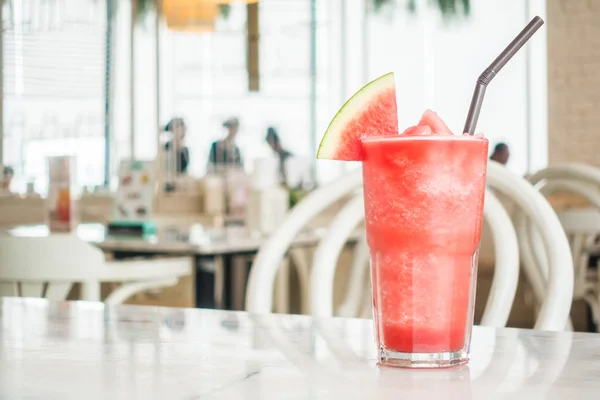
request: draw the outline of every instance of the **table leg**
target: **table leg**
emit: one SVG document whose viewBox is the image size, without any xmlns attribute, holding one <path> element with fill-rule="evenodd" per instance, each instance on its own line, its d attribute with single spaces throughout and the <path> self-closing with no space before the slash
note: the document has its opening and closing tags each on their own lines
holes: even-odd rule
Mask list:
<svg viewBox="0 0 600 400">
<path fill-rule="evenodd" d="M 224 309 L 224 261 L 222 256 L 215 256 L 214 261 L 215 265 L 214 278 L 214 291 L 215 309 Z"/>
<path fill-rule="evenodd" d="M 232 303 L 232 310 L 245 310 L 245 299 L 247 276 L 247 258 L 243 255 L 236 255 L 232 257 L 232 291 L 231 295 Z"/>
<path fill-rule="evenodd" d="M 586 304 L 586 308 L 587 324 L 588 332 L 600 333 L 597 316 L 598 312 L 597 310 L 594 310 L 594 308 L 600 309 L 596 304 L 595 308 L 590 301 Z M 595 303 L 598 300 L 593 296 L 589 296 L 593 299 L 591 301 Z"/>
<path fill-rule="evenodd" d="M 300 310 L 301 314 L 309 315 L 311 313 L 310 296 L 310 262 L 306 253 L 306 249 L 302 248 L 297 248 L 289 250 L 289 255 L 298 275 L 300 296 Z M 288 291 L 289 289 L 290 282 L 288 277 Z"/>
<path fill-rule="evenodd" d="M 279 313 L 289 313 L 289 297 L 290 275 L 290 262 L 289 257 L 286 256 L 282 261 L 279 267 L 278 272 L 276 277 L 275 292 L 275 311 Z"/>
<path fill-rule="evenodd" d="M 100 282 L 95 282 L 83 282 L 81 286 L 81 300 L 88 301 L 101 301 Z"/>
</svg>

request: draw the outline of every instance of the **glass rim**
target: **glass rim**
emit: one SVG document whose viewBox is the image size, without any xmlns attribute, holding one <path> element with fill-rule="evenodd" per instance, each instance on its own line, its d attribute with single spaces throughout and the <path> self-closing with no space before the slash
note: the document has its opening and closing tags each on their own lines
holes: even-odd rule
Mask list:
<svg viewBox="0 0 600 400">
<path fill-rule="evenodd" d="M 383 142 L 406 141 L 455 141 L 453 140 L 462 141 L 489 141 L 485 136 L 468 135 L 464 134 L 460 135 L 452 135 L 430 135 L 408 136 L 399 135 L 397 136 L 372 136 L 361 138 L 362 143 L 374 142 L 378 142 L 385 141 Z"/>
</svg>

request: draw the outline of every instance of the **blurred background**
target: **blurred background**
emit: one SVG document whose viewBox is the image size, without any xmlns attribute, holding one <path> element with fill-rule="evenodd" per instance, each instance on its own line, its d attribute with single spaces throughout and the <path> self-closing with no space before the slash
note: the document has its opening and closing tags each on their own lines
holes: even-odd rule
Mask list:
<svg viewBox="0 0 600 400">
<path fill-rule="evenodd" d="M 269 152 L 264 140 L 268 127 L 275 127 L 283 146 L 311 163 L 312 178 L 318 183 L 328 182 L 355 166 L 347 163 L 314 162 L 317 145 L 331 118 L 348 97 L 367 82 L 387 72 L 396 71 L 400 127 L 414 124 L 425 107 L 435 109 L 456 132 L 462 127 L 476 77 L 533 15 L 547 16 L 545 0 L 514 1 L 494 0 L 446 1 L 408 0 L 263 0 L 259 3 L 197 0 L 162 0 L 158 6 L 153 0 L 4 0 L 2 10 L 3 33 L 2 48 L 3 79 L 2 152 L 1 163 L 14 169 L 13 191 L 24 192 L 29 181 L 41 195 L 47 190 L 46 156 L 75 155 L 77 164 L 76 186 L 114 186 L 119 163 L 122 159 L 155 159 L 165 125 L 174 117 L 184 118 L 187 129 L 185 142 L 190 151 L 188 173 L 199 178 L 205 174 L 211 143 L 225 135 L 222 123 L 230 117 L 240 120 L 236 141 L 250 171 L 253 161 Z M 478 127 L 493 142 L 506 142 L 512 151 L 508 168 L 520 174 L 541 169 L 548 163 L 548 58 L 545 35 L 538 35 L 491 84 Z M 184 7 L 190 7 L 196 2 L 193 16 L 182 17 Z M 548 23 L 548 36 L 554 27 Z"/>
<path fill-rule="evenodd" d="M 518 183 L 524 175 L 546 197 L 562 222 L 564 231 L 540 228 L 541 233 L 555 235 L 556 242 L 545 242 L 552 252 L 569 239 L 574 266 L 562 259 L 561 267 L 576 274 L 572 317 L 575 329 L 596 331 L 600 325 L 600 212 L 599 131 L 600 119 L 600 2 L 578 0 L 1 0 L 0 79 L 0 236 L 12 261 L 0 265 L 0 280 L 7 279 L 2 267 L 27 264 L 38 274 L 44 266 L 60 272 L 66 256 L 77 258 L 72 246 L 103 251 L 106 262 L 142 259 L 173 272 L 173 265 L 162 265 L 163 258 L 185 256 L 194 262 L 175 273 L 177 285 L 161 293 L 149 289 L 132 301 L 138 304 L 244 309 L 245 287 L 255 255 L 272 242 L 287 248 L 278 276 L 277 311 L 310 313 L 307 292 L 314 251 L 326 234 L 337 238 L 331 224 L 363 187 L 350 171 L 361 167 L 357 163 L 315 160 L 319 142 L 333 116 L 353 93 L 370 81 L 393 70 L 395 76 L 400 130 L 416 124 L 425 108 L 434 109 L 456 134 L 462 129 L 477 77 L 535 14 L 547 22 L 489 85 L 477 128 L 490 140 L 490 158 L 506 166 Z M 342 305 L 343 293 L 368 293 L 363 269 L 369 265 L 365 231 L 359 221 L 337 262 L 335 302 Z M 493 235 L 494 227 L 485 222 L 480 246 L 476 321 L 481 317 L 496 269 L 496 252 L 506 235 Z M 510 326 L 533 326 L 546 281 L 524 274 L 520 280 Z M 278 232 L 296 229 L 288 211 L 306 196 L 319 196 L 335 191 L 335 202 L 307 201 L 314 212 L 288 244 Z M 24 239 L 53 237 L 59 231 L 75 231 L 79 242 L 48 246 L 41 259 L 30 259 L 49 241 L 32 244 Z M 102 283 L 102 294 L 75 289 L 60 298 L 106 299 L 113 287 Z M 509 215 L 518 217 L 517 190 L 504 190 L 499 197 Z M 528 263 L 521 248 L 535 238 L 523 229 L 515 259 Z M 551 220 L 549 209 L 529 211 L 536 219 Z M 71 280 L 80 283 L 83 269 L 75 268 Z M 568 178 L 582 185 L 583 191 L 564 184 Z M 346 282 L 353 282 L 364 292 L 346 290 Z M 89 265 L 90 257 L 73 260 L 73 265 Z M 340 183 L 349 185 L 345 191 L 332 183 Z"/>
</svg>

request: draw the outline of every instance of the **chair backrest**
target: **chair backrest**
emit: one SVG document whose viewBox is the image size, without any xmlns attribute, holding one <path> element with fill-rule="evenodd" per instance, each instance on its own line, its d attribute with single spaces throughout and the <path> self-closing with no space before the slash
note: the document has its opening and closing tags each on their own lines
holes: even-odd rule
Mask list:
<svg viewBox="0 0 600 400">
<path fill-rule="evenodd" d="M 556 192 L 571 192 L 581 196 L 600 210 L 600 195 L 598 191 L 600 184 L 600 169 L 589 165 L 577 163 L 564 164 L 551 166 L 537 172 L 529 178 L 530 182 L 547 197 Z M 532 288 L 537 301 L 544 297 L 544 283 L 548 275 L 546 255 L 540 243 L 539 232 L 532 232 L 530 225 L 522 217 L 518 224 L 517 230 L 522 238 L 520 243 L 525 269 L 532 272 Z M 570 228 L 565 230 L 570 242 L 575 269 L 574 275 L 575 279 L 574 294 L 577 298 L 584 296 L 588 256 L 582 249 L 592 240 L 592 234 L 573 230 L 576 221 L 571 220 Z M 564 225 L 565 221 L 561 221 Z"/>
<path fill-rule="evenodd" d="M 511 219 L 501 203 L 492 192 L 486 191 L 484 207 L 484 217 L 491 230 L 494 247 L 495 260 L 493 282 L 488 297 L 485 309 L 480 324 L 484 326 L 502 327 L 506 326 L 510 313 L 516 292 L 519 278 L 519 247 L 516 233 Z"/>
<path fill-rule="evenodd" d="M 483 216 L 491 227 L 496 255 L 496 265 L 493 283 L 481 324 L 488 326 L 505 326 L 508 319 L 516 291 L 519 274 L 519 255 L 517 237 L 511 220 L 501 204 L 491 192 L 487 192 Z M 320 317 L 333 316 L 333 291 L 335 271 L 338 259 L 347 239 L 364 217 L 363 197 L 362 192 L 346 205 L 329 226 L 328 234 L 321 240 L 314 255 L 311 282 L 311 302 L 313 315 Z M 340 310 L 348 316 L 355 317 L 364 296 L 364 280 L 368 262 L 368 246 L 365 250 L 359 242 L 350 274 L 346 298 Z"/>
<path fill-rule="evenodd" d="M 573 274 L 573 263 L 568 240 L 556 214 L 543 195 L 524 179 L 512 173 L 503 166 L 491 160 L 488 164 L 487 184 L 501 192 L 519 206 L 516 211 L 517 231 L 521 253 L 523 257 L 522 243 L 528 238 L 523 236 L 523 224 L 531 224 L 534 234 L 539 235 L 545 254 L 548 273 L 547 279 L 539 277 L 540 273 L 538 263 L 523 262 L 524 271 L 530 279 L 532 284 L 543 285 L 541 289 L 541 308 L 535 325 L 535 329 L 546 330 L 564 330 L 568 322 L 573 294 L 574 279 Z"/>
<path fill-rule="evenodd" d="M 577 175 L 577 171 L 571 171 L 572 176 L 570 180 L 563 178 L 557 179 L 550 175 L 544 180 L 535 184 L 541 193 L 547 197 L 557 192 L 569 192 L 579 195 L 593 206 L 588 208 L 561 211 L 557 213 L 569 241 L 573 258 L 574 270 L 574 299 L 583 298 L 586 294 L 588 285 L 586 283 L 590 250 L 594 245 L 600 233 L 600 196 L 600 180 L 594 184 L 591 173 L 586 176 Z M 544 256 L 535 237 L 531 237 L 522 244 L 528 249 L 524 249 L 529 255 L 532 262 L 536 262 Z M 545 279 L 547 272 L 542 266 L 541 270 Z M 585 170 L 589 171 L 587 165 Z"/>
<path fill-rule="evenodd" d="M 104 260 L 104 254 L 100 250 L 84 242 L 75 236 L 68 234 L 59 234 L 46 237 L 22 237 L 0 236 L 0 296 L 44 297 L 55 300 L 61 300 L 65 299 L 74 282 L 98 282 Z"/>
<path fill-rule="evenodd" d="M 547 197 L 557 192 L 568 192 L 577 194 L 581 196 L 591 204 L 600 210 L 600 169 L 589 165 L 577 163 L 569 163 L 559 165 L 551 166 L 537 172 L 529 178 L 529 181 Z M 531 247 L 525 251 L 530 252 L 537 249 L 530 248 L 535 246 L 535 242 L 530 241 L 524 245 Z M 543 274 L 547 275 L 547 271 L 543 270 Z M 539 254 L 534 254 L 534 257 L 539 257 Z"/>
<path fill-rule="evenodd" d="M 563 330 L 568 320 L 573 288 L 573 273 L 568 242 L 555 213 L 545 199 L 526 181 L 510 172 L 502 166 L 491 161 L 488 167 L 488 185 L 512 199 L 542 233 L 541 237 L 549 255 L 549 266 L 551 277 L 547 284 L 542 310 L 536 323 L 536 328 L 548 330 Z M 484 213 L 486 220 L 493 230 L 495 250 L 497 256 L 494 280 L 481 325 L 496 326 L 504 326 L 507 321 L 514 298 L 518 281 L 519 252 L 515 230 L 510 218 L 496 197 L 487 192 Z M 356 214 L 360 212 L 361 200 L 358 196 L 341 212 L 331 224 L 329 233 L 321 242 L 315 254 L 311 284 L 311 302 L 313 306 L 313 314 L 320 316 L 332 316 L 333 283 L 335 266 L 346 235 L 354 228 L 360 219 Z"/>
<path fill-rule="evenodd" d="M 589 165 L 576 163 L 568 163 L 559 165 L 551 166 L 537 172 L 527 179 L 535 186 L 539 183 L 547 179 L 556 180 L 572 180 L 574 179 L 598 185 L 600 184 L 600 169 Z"/>
<path fill-rule="evenodd" d="M 246 295 L 246 307 L 248 311 L 258 313 L 271 313 L 273 304 L 273 292 L 275 277 L 280 264 L 294 238 L 311 219 L 337 201 L 360 189 L 362 182 L 362 171 L 354 171 L 331 184 L 317 189 L 308 195 L 290 211 L 281 225 L 269 238 L 265 244 L 261 247 L 254 261 L 249 278 Z"/>
<path fill-rule="evenodd" d="M 490 161 L 488 165 L 488 185 L 512 199 L 519 207 L 520 212 L 530 219 L 534 227 L 540 234 L 547 254 L 549 272 L 541 308 L 534 328 L 545 330 L 563 330 L 568 321 L 573 292 L 573 265 L 568 241 L 556 214 L 542 195 L 524 179 L 512 173 L 496 162 Z M 360 174 L 347 176 L 329 187 L 319 189 L 311 194 L 292 211 L 282 226 L 260 250 L 251 273 L 247 294 L 247 307 L 249 311 L 263 313 L 272 312 L 272 291 L 277 268 L 290 242 L 306 221 L 317 212 L 338 199 L 356 190 L 361 184 Z M 503 318 L 507 311 L 506 304 L 511 304 L 514 293 L 506 288 L 513 287 L 511 281 L 516 276 L 509 272 L 502 278 L 495 278 L 501 285 L 494 288 L 493 300 L 502 293 L 510 298 L 510 302 L 489 300 L 488 307 L 493 310 L 492 304 L 496 304 L 496 311 L 492 311 L 486 323 L 495 324 Z M 361 197 L 356 197 L 343 210 L 342 216 L 335 219 L 334 232 L 348 231 L 359 222 L 362 216 L 356 216 L 355 212 L 361 208 Z M 332 233 L 325 238 L 318 255 L 326 260 L 334 259 L 334 252 L 327 254 L 334 247 L 339 249 L 341 238 L 335 239 Z M 318 292 L 320 297 L 320 290 L 315 287 L 311 289 L 314 304 Z M 321 288 L 331 293 L 332 285 L 319 283 Z M 327 314 L 331 313 L 331 296 L 328 296 L 327 307 Z M 500 267 L 499 271 L 511 271 Z M 500 254 L 506 250 L 502 246 Z"/>
<path fill-rule="evenodd" d="M 600 211 L 600 169 L 585 164 L 569 163 L 549 167 L 539 171 L 530 177 L 529 181 L 545 196 L 549 196 L 557 192 L 570 192 L 580 196 Z M 578 259 L 584 242 L 600 231 L 600 225 L 594 225 L 594 214 L 590 214 L 591 219 L 580 218 L 561 221 L 570 239 L 574 260 Z M 524 241 L 523 248 L 526 258 L 533 262 L 539 262 L 539 258 L 544 257 L 535 235 L 528 235 L 529 240 Z M 541 273 L 546 277 L 547 271 L 541 262 Z M 567 228 L 564 223 L 570 223 Z"/>
<path fill-rule="evenodd" d="M 338 259 L 349 237 L 360 222 L 364 220 L 364 207 L 363 194 L 359 193 L 345 205 L 332 221 L 325 236 L 320 241 L 314 254 L 312 267 L 310 288 L 311 298 L 310 302 L 313 315 L 318 316 L 333 316 L 333 291 L 335 271 Z M 359 271 L 351 270 L 350 280 L 353 287 L 348 288 L 348 295 L 352 298 L 361 298 L 364 287 L 356 284 L 353 280 L 358 277 L 364 275 Z M 357 266 L 364 271 L 366 264 Z"/>
<path fill-rule="evenodd" d="M 344 298 L 337 311 L 336 315 L 343 317 L 362 317 L 365 312 L 370 313 L 370 290 L 368 273 L 370 262 L 370 252 L 366 238 L 366 229 L 356 241 L 353 254 L 349 275 L 347 287 Z"/>
</svg>

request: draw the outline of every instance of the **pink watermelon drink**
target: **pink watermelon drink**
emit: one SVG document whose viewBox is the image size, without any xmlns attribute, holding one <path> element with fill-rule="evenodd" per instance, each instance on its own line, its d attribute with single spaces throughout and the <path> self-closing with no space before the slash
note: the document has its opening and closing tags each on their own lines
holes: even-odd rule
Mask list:
<svg viewBox="0 0 600 400">
<path fill-rule="evenodd" d="M 389 74 L 368 85 L 347 102 L 336 118 L 348 107 L 356 114 L 335 126 L 333 121 L 319 149 L 319 157 L 362 161 L 367 238 L 371 254 L 371 269 L 374 321 L 377 345 L 380 351 L 380 360 L 383 364 L 414 367 L 433 367 L 457 365 L 466 362 L 472 322 L 478 245 L 480 241 L 487 161 L 488 141 L 482 137 L 453 134 L 435 112 L 426 111 L 418 125 L 410 128 L 400 135 L 392 123 L 383 123 L 379 130 L 377 122 L 397 120 L 393 76 Z M 395 107 L 377 106 L 392 97 Z M 364 134 L 357 133 L 358 126 Z"/>
<path fill-rule="evenodd" d="M 472 314 L 471 287 L 474 283 L 476 256 L 481 233 L 487 151 L 487 140 L 468 136 L 403 136 L 365 139 L 363 169 L 367 238 L 371 252 L 374 316 L 381 349 L 404 353 L 437 353 L 462 351 L 468 344 Z"/>
</svg>

